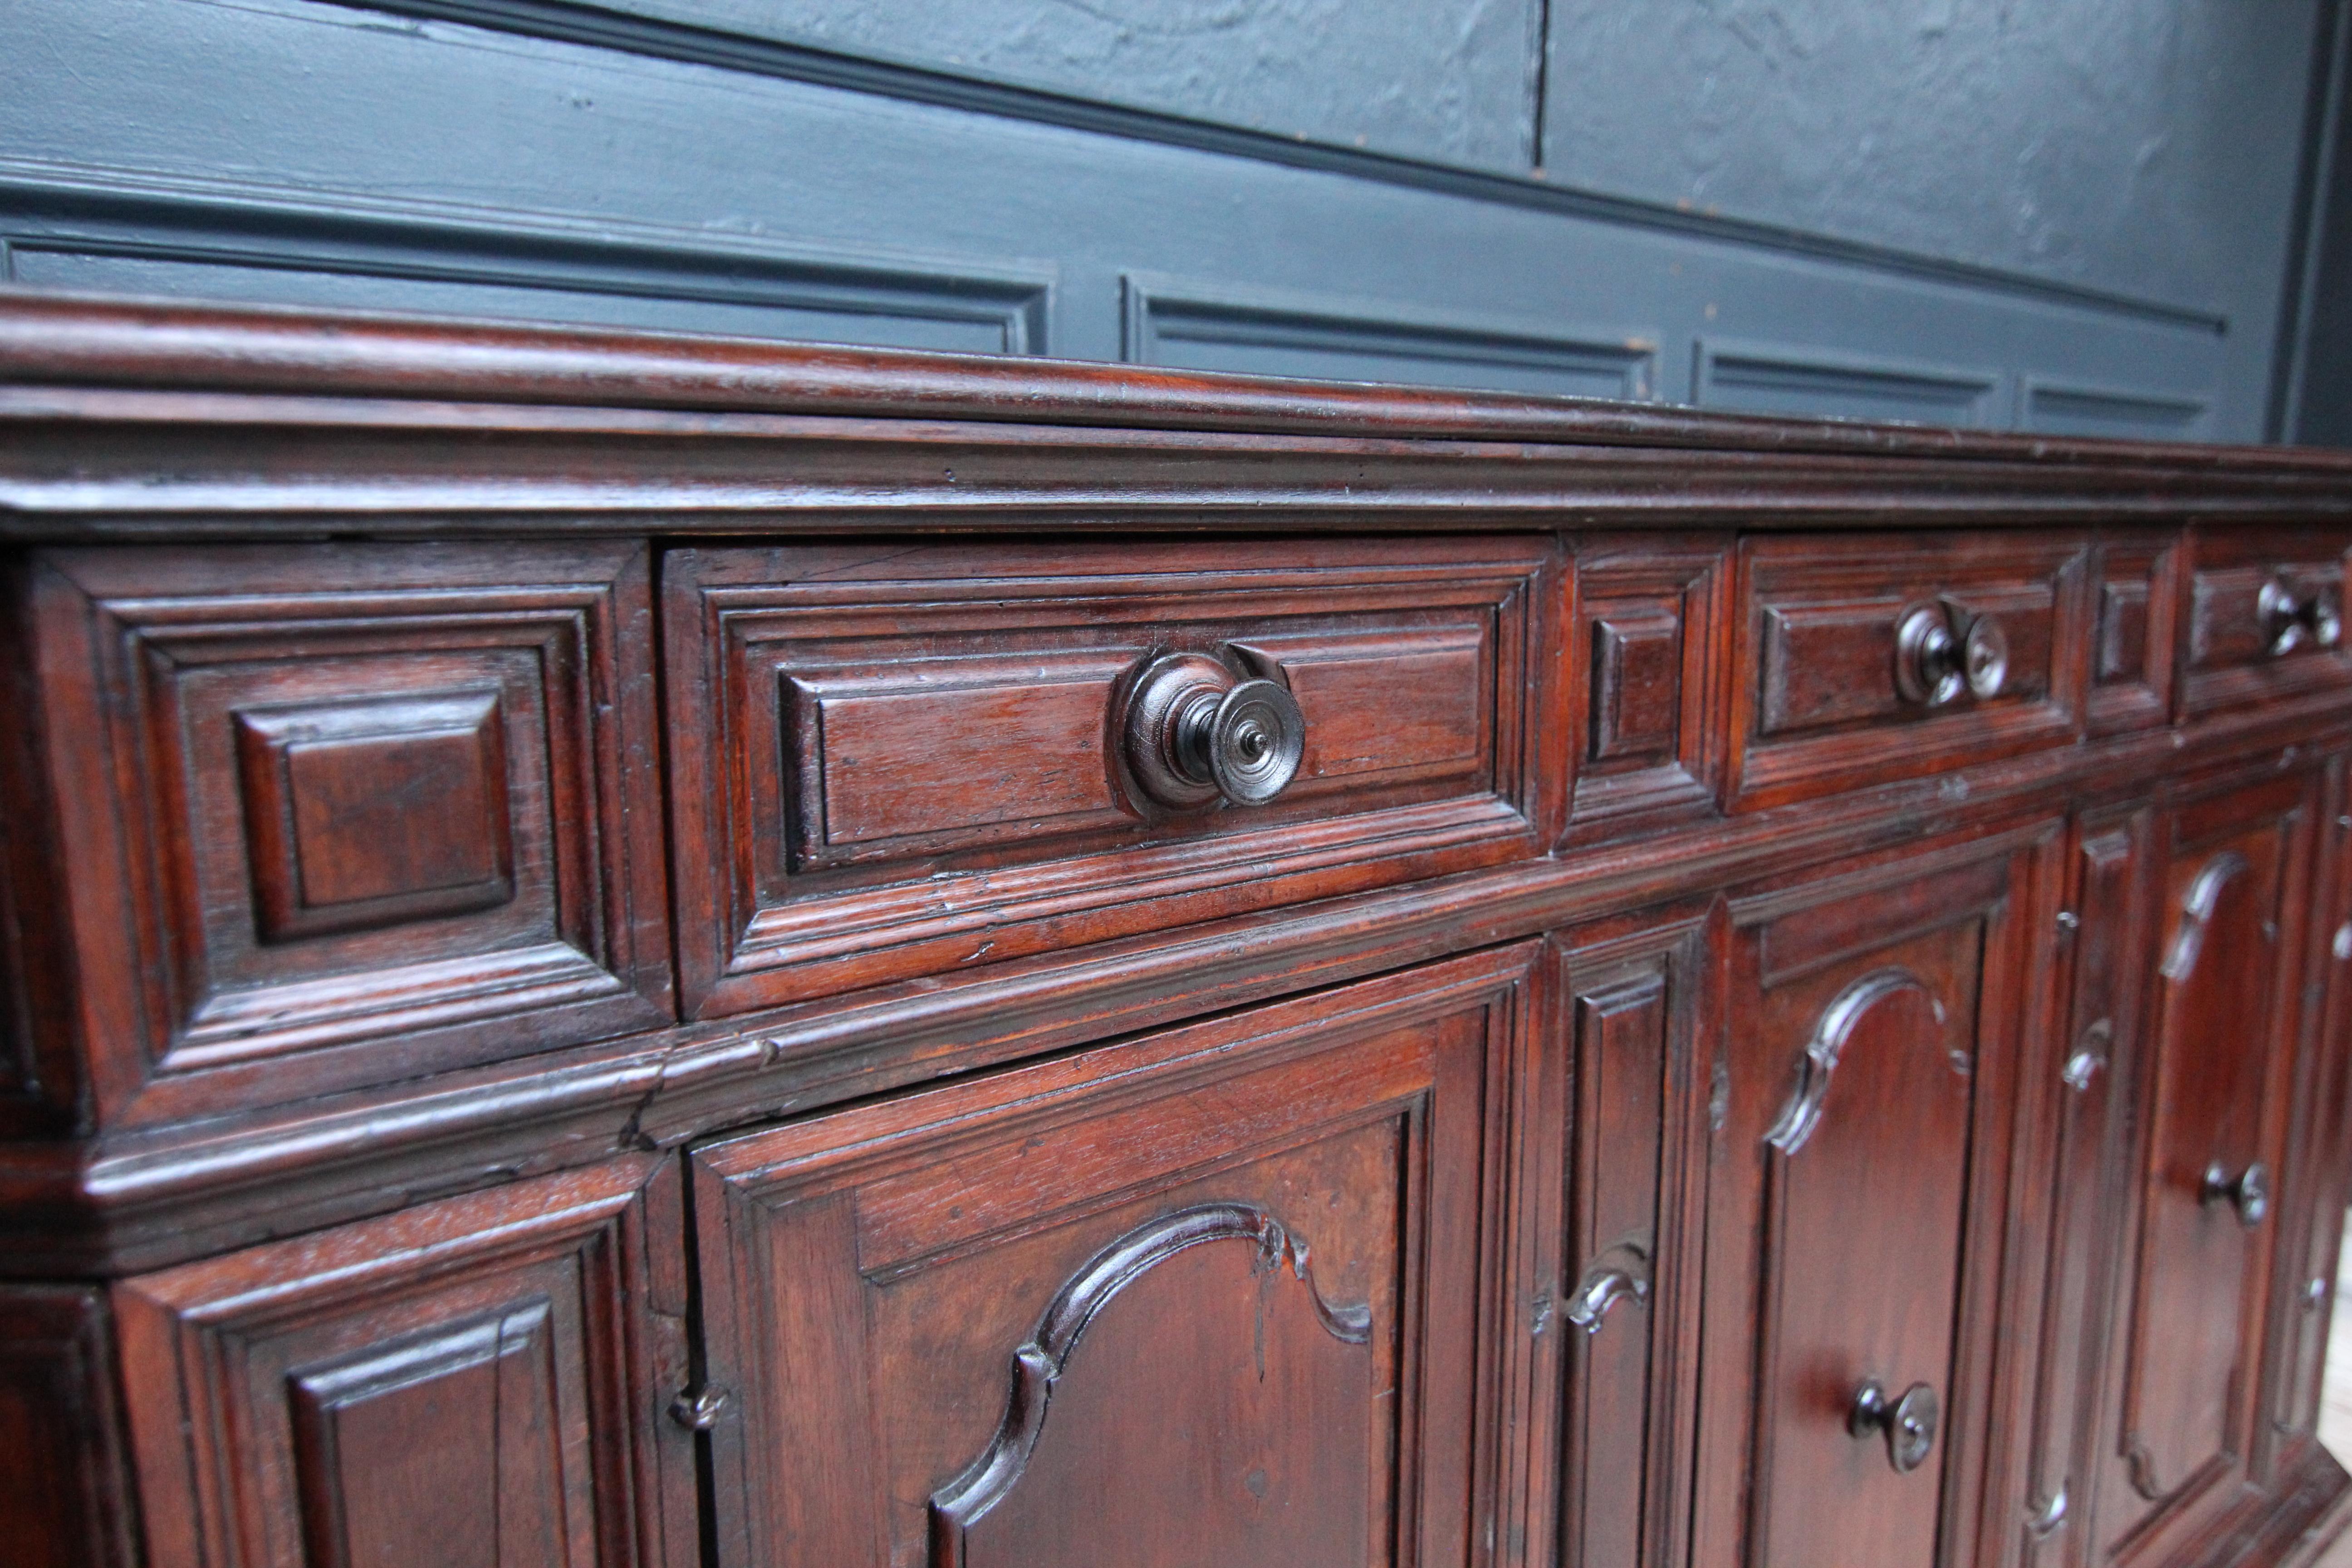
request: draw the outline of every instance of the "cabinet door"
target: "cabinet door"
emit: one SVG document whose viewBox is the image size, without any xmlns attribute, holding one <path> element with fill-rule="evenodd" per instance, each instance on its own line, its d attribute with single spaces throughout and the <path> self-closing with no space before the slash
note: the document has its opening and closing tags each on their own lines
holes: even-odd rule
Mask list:
<svg viewBox="0 0 2352 1568">
<path fill-rule="evenodd" d="M 528 1181 L 123 1281 L 112 1288 L 150 1564 L 173 1568 L 682 1568 L 696 1561 L 691 1441 L 662 1412 L 685 1382 L 684 1248 L 677 1165 L 639 1157 L 593 1170 Z"/>
<path fill-rule="evenodd" d="M 6 1559 L 12 1568 L 126 1568 L 138 1561 L 131 1543 L 110 1342 L 102 1290 L 86 1286 L 0 1285 L 0 1521 L 5 1521 Z"/>
<path fill-rule="evenodd" d="M 2333 803 L 2318 833 L 2326 844 L 2321 862 L 2326 885 L 2312 898 L 2313 929 L 2305 943 L 2312 979 L 2305 994 L 2325 996 L 2300 1030 L 2288 1165 L 2281 1185 L 2279 1247 L 2267 1381 L 2269 1457 L 2292 1465 L 2291 1450 L 2316 1435 L 2327 1338 L 2347 1204 L 2352 1204 L 2352 804 L 2342 758 L 2330 770 L 2327 798 Z"/>
<path fill-rule="evenodd" d="M 1696 1056 L 1711 945 L 1703 910 L 1675 921 L 1649 918 L 1566 933 L 1552 948 L 1557 1010 L 1538 1056 L 1529 1147 L 1541 1164 L 1528 1207 L 1538 1284 L 1524 1294 L 1535 1300 L 1533 1399 L 1525 1428 L 1532 1464 L 1528 1560 L 1575 1568 L 1648 1568 L 1678 1562 L 1686 1531 L 1708 1089 L 1706 1064 Z"/>
<path fill-rule="evenodd" d="M 2041 829 L 1891 859 L 1832 879 L 1762 890 L 1732 902 L 1718 1129 L 1712 1150 L 1694 1562 L 1767 1568 L 1816 1568 L 1828 1563 L 1916 1568 L 1975 1562 L 1972 1508 L 1984 1468 L 1979 1436 L 1996 1350 L 1992 1322 L 2015 1061 L 2033 966 L 2044 961 L 2058 845 L 2055 829 Z"/>
<path fill-rule="evenodd" d="M 711 1429 L 719 1562 L 730 1568 L 855 1568 L 860 1566 L 1339 1568 L 1486 1562 L 1493 1531 L 1488 1359 L 1501 1313 L 1500 1223 L 1522 984 L 1530 948 L 1470 957 L 715 1144 L 694 1156 L 709 1376 L 734 1395 Z"/>
<path fill-rule="evenodd" d="M 2100 1475 L 2095 1524 L 2102 1548 L 2116 1561 L 2158 1563 L 2175 1559 L 2243 1496 L 2256 1419 L 2256 1379 L 2286 1101 L 2284 1066 L 2294 1030 L 2292 989 L 2300 956 L 2315 774 L 2273 773 L 2260 783 L 2179 803 L 2164 822 L 2165 865 L 2147 1063 L 2137 1089 L 2144 1118 L 2133 1241 L 2110 1447 Z"/>
<path fill-rule="evenodd" d="M 2053 1047 L 2032 1056 L 2021 1111 L 2032 1130 L 2027 1185 L 2014 1207 L 2022 1216 L 2042 1204 L 2042 1246 L 2020 1256 L 2011 1302 L 2020 1331 L 2036 1335 L 2021 1443 L 2011 1446 L 2013 1470 L 1989 1522 L 2001 1563 L 2023 1562 L 2030 1568 L 2078 1568 L 2087 1560 L 2094 1535 L 2084 1522 L 2090 1511 L 2101 1371 L 2107 1354 L 2120 1231 L 2129 1210 L 2130 1086 L 2144 1057 L 2143 992 L 2147 974 L 2155 885 L 2156 808 L 2144 803 L 2088 813 L 2074 826 L 2067 890 L 2065 997 Z"/>
</svg>

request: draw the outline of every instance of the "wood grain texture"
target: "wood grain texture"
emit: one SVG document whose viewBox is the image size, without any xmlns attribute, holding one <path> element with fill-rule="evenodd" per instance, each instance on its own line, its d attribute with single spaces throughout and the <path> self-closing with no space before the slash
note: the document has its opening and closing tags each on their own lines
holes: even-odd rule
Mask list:
<svg viewBox="0 0 2352 1568">
<path fill-rule="evenodd" d="M 2284 1148 L 2312 850 L 2320 775 L 2303 768 L 2183 797 L 2160 826 L 2164 868 L 2148 1047 L 2139 1093 L 2144 1110 L 2127 1270 L 2117 1327 L 2105 1450 L 2095 1479 L 2097 1535 L 2103 1550 L 2126 1563 L 2169 1562 L 2222 1527 L 2240 1507 L 2254 1455 L 2262 1337 L 2277 1215 L 2254 1223 L 2205 1191 L 2209 1169 L 2232 1178 L 2258 1162 L 2276 1178 Z"/>
<path fill-rule="evenodd" d="M 1565 568 L 1540 541 L 1331 542 L 1305 546 L 1186 545 L 673 551 L 663 565 L 685 988 L 690 1012 L 711 1016 L 1368 887 L 1543 856 L 1559 835 L 1565 791 L 1549 762 L 1561 744 Z M 1296 780 L 1269 805 L 1169 812 L 1140 790 L 1125 753 L 1122 714 L 1141 669 L 1171 650 L 1200 654 L 1288 688 L 1304 715 L 1306 743 Z"/>
<path fill-rule="evenodd" d="M 1741 1020 L 1717 1046 L 1722 1123 L 1710 1154 L 1706 1277 L 1711 1305 L 1699 1353 L 1701 1399 L 1693 1548 L 1702 1561 L 1788 1563 L 1853 1560 L 1965 1564 L 1979 1561 L 1974 1503 L 1984 1475 L 1987 1407 L 2002 1354 L 1992 1309 L 2003 1251 L 2009 1108 L 2056 882 L 2056 834 L 2036 826 L 2000 837 L 1882 858 L 1838 876 L 1762 888 L 1734 900 L 1724 972 L 1726 1018 Z M 1916 1383 L 1933 1390 L 1943 1415 L 1925 1464 L 1901 1474 L 1876 1436 L 1848 1431 L 1857 1391 L 1871 1379 L 1897 1394 Z"/>
<path fill-rule="evenodd" d="M 687 1383 L 679 1189 L 676 1168 L 643 1158 L 412 1209 L 400 1215 L 120 1282 L 114 1289 L 151 1561 L 278 1568 L 331 1563 L 336 1568 L 607 1568 L 692 1562 L 694 1535 L 690 1445 L 660 1413 Z"/>
<path fill-rule="evenodd" d="M 2096 1542 L 2086 1522 L 2096 1508 L 2100 1392 L 2115 1326 L 2117 1270 L 2122 1253 L 2146 1029 L 2142 996 L 2149 978 L 2157 897 L 2154 807 L 2128 800 L 2084 813 L 2071 834 L 2059 973 L 2053 976 L 2052 1026 L 2024 1063 L 2023 1127 L 2017 1181 L 2020 1205 L 2046 1204 L 2046 1252 L 2019 1258 L 2005 1309 L 2037 1332 L 2028 1388 L 2012 1384 L 1997 1409 L 2012 1429 L 1995 1437 L 1985 1529 L 2005 1562 L 2075 1565 L 2089 1563 Z"/>
<path fill-rule="evenodd" d="M 2352 468 L 2337 458 L 1711 418 L 1543 402 L 583 332 L 500 331 L 47 300 L 0 305 L 0 1276 L 1 1462 L 49 1561 L 237 1566 L 1408 1562 L 1521 1568 L 1871 1562 L 1941 1568 L 2276 1568 L 2328 1528 L 2347 1479 L 2309 1435 L 2347 1141 L 2352 696 L 2339 649 L 2277 640 L 2261 598 L 2342 599 Z M 1171 651 L 1285 689 L 1307 719 L 1297 779 L 1269 805 L 1172 809 L 1142 790 L 1123 719 L 1142 668 Z M 2004 632 L 2003 686 L 1929 709 L 1905 698 L 1895 626 L 1923 605 Z M 1941 1403 L 1920 1467 L 1850 1417 L 1866 1379 Z M 2260 1224 L 2222 1191 L 2258 1162 L 2273 1180 Z"/>
<path fill-rule="evenodd" d="M 2332 528 L 2282 529 L 2230 532 L 2201 529 L 2190 534 L 2191 561 L 2181 660 L 2180 708 L 2185 715 L 2199 715 L 2230 704 L 2243 704 L 2338 687 L 2352 678 L 2352 654 L 2343 644 L 2324 647 L 2309 637 L 2285 652 L 2274 652 L 2259 608 L 2262 589 L 2273 581 L 2284 582 L 2299 593 L 2328 595 L 2340 612 L 2352 566 L 2352 538 L 2341 525 Z"/>
<path fill-rule="evenodd" d="M 2352 986 L 2345 981 L 2352 956 L 2352 771 L 2340 754 L 2331 758 L 2317 837 L 2322 847 L 2305 942 L 2303 1018 L 2295 1061 L 2287 1162 L 2282 1172 L 2282 1190 L 2297 1197 L 2282 1205 L 2263 1377 L 2266 1418 L 2258 1435 L 2255 1466 L 2271 1479 L 2291 1470 L 2318 1433 L 2328 1352 L 2327 1341 L 2347 1208 L 2352 1206 L 2352 1031 L 2344 1011 L 2352 1005 Z"/>
<path fill-rule="evenodd" d="M 2105 531 L 2095 542 L 2092 581 L 2096 584 L 2092 626 L 2094 649 L 2087 707 L 2088 729 L 2094 736 L 2164 723 L 2170 715 L 2175 679 L 2175 653 L 2183 552 L 2173 534 L 2153 531 Z"/>
<path fill-rule="evenodd" d="M 77 1286 L 23 1286 L 0 1289 L 0 1519 L 6 1521 L 8 1561 L 24 1568 L 127 1568 L 138 1562 L 136 1494 L 130 1482 L 117 1389 L 112 1331 L 102 1290 Z"/>
<path fill-rule="evenodd" d="M 0 316 L 0 372 L 25 384 L 513 402 L 782 411 L 931 419 L 994 415 L 1147 428 L 1299 430 L 1358 436 L 1408 423 L 1449 439 L 1570 440 L 1727 449 L 2000 458 L 2062 468 L 2111 463 L 2122 453 L 2158 455 L 2185 470 L 2309 471 L 2352 477 L 2352 459 L 2325 453 L 2123 443 L 1862 422 L 1757 418 L 1573 400 L 1192 373 L 1149 367 L 792 345 L 764 341 L 556 327 L 429 322 L 405 318 L 133 301 L 45 291 L 11 296 Z"/>
<path fill-rule="evenodd" d="M 770 532 L 791 513 L 821 529 L 903 531 L 919 518 L 1008 529 L 1129 530 L 1151 517 L 1181 529 L 1325 529 L 1340 510 L 1360 527 L 1444 531 L 1558 524 L 1820 528 L 1923 522 L 2110 523 L 2122 519 L 2341 517 L 2341 458 L 1663 412 L 1555 400 L 1445 393 L 562 329 L 501 328 L 21 295 L 0 305 L 0 539 L 315 533 L 320 516 L 363 517 L 377 532 L 464 532 L 455 517 L 503 515 L 535 529 L 640 528 L 657 532 Z"/>
<path fill-rule="evenodd" d="M 1730 579 L 1729 541 L 1703 537 L 1578 541 L 1579 635 L 1575 643 L 1589 672 L 1574 692 L 1583 706 L 1576 725 L 1585 752 L 1577 764 L 1570 838 L 1580 842 L 1709 818 L 1721 811 L 1726 684 L 1723 662 Z"/>
<path fill-rule="evenodd" d="M 1527 1100 L 1533 1126 L 1520 1146 L 1533 1173 L 1515 1258 L 1532 1280 L 1516 1293 L 1529 1314 L 1525 1377 L 1524 1481 L 1506 1497 L 1525 1509 L 1513 1561 L 1579 1563 L 1607 1568 L 1679 1562 L 1688 1534 L 1689 1448 L 1696 1410 L 1710 1079 L 1701 1047 L 1707 1038 L 1719 925 L 1701 908 L 1597 922 L 1555 936 L 1549 957 L 1556 976 L 1545 993 L 1550 1037 Z"/>
<path fill-rule="evenodd" d="M 39 557 L 30 573 L 44 714 L 53 732 L 76 737 L 46 757 L 59 836 L 86 870 L 61 884 L 82 984 L 77 1020 L 103 1116 L 150 1121 L 237 1108 L 652 1026 L 668 1016 L 660 846 L 655 824 L 645 552 L 625 546 L 521 547 L 462 560 L 438 551 L 343 545 L 303 553 L 64 552 Z"/>
<path fill-rule="evenodd" d="M 738 1391 L 738 1414 L 713 1430 L 722 1559 L 1058 1563 L 1197 1562 L 1203 1541 L 1244 1563 L 1484 1561 L 1490 1549 L 1501 1247 L 1510 1185 L 1507 1117 L 1534 1042 L 1518 993 L 1533 953 L 1517 947 L 706 1147 L 695 1158 L 702 1254 L 720 1268 L 705 1284 L 711 1376 Z"/>
<path fill-rule="evenodd" d="M 1742 547 L 1731 708 L 1729 763 L 1737 805 L 1766 805 L 2076 739 L 2081 732 L 2088 643 L 2083 592 L 2088 541 L 2062 533 L 2032 542 L 1953 536 L 1832 542 L 1793 539 L 1750 541 Z M 1997 695 L 1981 699 L 1966 692 L 1936 708 L 1906 698 L 1897 681 L 1897 629 L 1908 612 L 1946 601 L 2000 624 L 2009 647 L 2007 679 Z"/>
</svg>

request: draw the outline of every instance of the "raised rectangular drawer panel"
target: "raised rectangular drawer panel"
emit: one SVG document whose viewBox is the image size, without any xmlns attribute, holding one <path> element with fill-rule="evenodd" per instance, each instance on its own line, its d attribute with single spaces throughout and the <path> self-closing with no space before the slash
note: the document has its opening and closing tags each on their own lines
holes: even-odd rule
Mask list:
<svg viewBox="0 0 2352 1568">
<path fill-rule="evenodd" d="M 2341 622 L 2347 567 L 2352 565 L 2342 530 L 2279 530 L 2262 532 L 2200 533 L 2192 537 L 2193 560 L 2182 658 L 2181 706 L 2184 716 L 2199 716 L 2270 700 L 2341 687 L 2352 675 L 2352 661 L 2344 646 Z"/>
<path fill-rule="evenodd" d="M 2167 531 L 2129 531 L 2101 538 L 2095 548 L 2093 570 L 2092 651 L 2087 708 L 2088 729 L 2095 736 L 2164 724 L 2169 717 L 2175 673 L 2173 655 L 2178 622 L 2182 543 L 2179 534 Z"/>
<path fill-rule="evenodd" d="M 2081 731 L 2088 643 L 2084 590 L 2089 545 L 2082 536 L 2042 533 L 2030 537 L 1932 535 L 1760 538 L 1743 542 L 1731 742 L 1735 805 L 1760 806 L 1954 768 L 2073 741 Z M 1940 661 L 1909 630 L 1916 625 L 1949 640 Z M 1966 674 L 1969 649 L 1987 648 L 1972 683 Z"/>
<path fill-rule="evenodd" d="M 84 981 L 78 1026 L 92 1049 L 100 1113 L 125 1121 L 233 1110 L 497 1060 L 664 1024 L 672 1019 L 657 799 L 647 551 L 639 543 L 502 544 L 464 552 L 406 544 L 59 550 L 37 557 L 27 575 L 40 701 L 50 731 L 78 741 L 52 750 L 47 784 L 78 861 L 66 922 Z"/>
<path fill-rule="evenodd" d="M 1562 817 L 1561 770 L 1538 765 L 1560 726 L 1555 664 L 1562 575 L 1549 541 L 1469 541 L 1173 543 L 679 550 L 664 563 L 685 969 L 690 1005 L 704 1016 L 1548 852 Z M 1270 801 L 1244 805 L 1211 787 L 1171 798 L 1145 755 L 1147 673 L 1179 657 L 1224 686 L 1261 679 L 1289 693 L 1304 728 L 1295 778 Z"/>
<path fill-rule="evenodd" d="M 1731 574 L 1729 542 L 1721 537 L 1666 535 L 1578 542 L 1577 646 L 1587 666 L 1576 695 L 1582 710 L 1571 816 L 1572 835 L 1579 841 L 1612 837 L 1711 816 L 1718 807 L 1724 747 L 1717 718 L 1721 709 L 1721 635 Z"/>
</svg>

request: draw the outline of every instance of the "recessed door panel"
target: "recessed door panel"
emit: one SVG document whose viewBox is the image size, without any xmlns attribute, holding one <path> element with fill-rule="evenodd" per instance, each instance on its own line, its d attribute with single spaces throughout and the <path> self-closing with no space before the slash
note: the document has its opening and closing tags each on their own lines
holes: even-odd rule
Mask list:
<svg viewBox="0 0 2352 1568">
<path fill-rule="evenodd" d="M 2046 885 L 2056 835 L 2039 830 L 2021 840 L 1890 863 L 1843 878 L 1776 889 L 1735 902 L 1711 1192 L 1695 1560 L 1785 1568 L 1850 1563 L 1916 1568 L 1972 1561 L 1968 1502 L 1983 1470 L 1979 1430 L 1993 1352 L 1979 1300 L 1994 1259 L 2021 984 L 2034 955 L 2023 915 Z"/>
<path fill-rule="evenodd" d="M 2109 1549 L 2135 1562 L 2166 1561 L 2232 1503 L 2251 1457 L 2264 1289 L 2279 1184 L 2284 1082 L 2280 1067 L 2293 1037 L 2288 973 L 2299 942 L 2307 878 L 2303 868 L 2315 776 L 2306 773 L 2183 804 L 2170 814 L 2151 1015 L 2151 1056 L 2140 1088 L 2145 1142 L 2138 1169 L 2136 1237 L 2111 1454 L 2099 1500 L 2099 1535 Z"/>
<path fill-rule="evenodd" d="M 1478 1534 L 1496 1454 L 1481 1446 L 1501 1247 L 1493 1197 L 1506 1179 L 1500 1121 L 1517 1083 L 1517 1014 L 1529 949 L 1477 956 L 717 1144 L 695 1157 L 711 1379 L 734 1395 L 712 1430 L 719 1550 L 722 1564 L 880 1563 L 966 1567 L 1334 1568 L 1465 1562 Z"/>
<path fill-rule="evenodd" d="M 1556 938 L 1558 1009 L 1532 1097 L 1538 1198 L 1529 1206 L 1537 1283 L 1517 1294 L 1537 1303 L 1530 1325 L 1536 1390 L 1529 1418 L 1529 1561 L 1543 1562 L 1543 1543 L 1556 1543 L 1557 1562 L 1586 1568 L 1654 1568 L 1679 1562 L 1687 1539 L 1690 1444 L 1696 1395 L 1708 1079 L 1698 1050 L 1717 927 L 1701 908 L 1581 928 Z"/>
</svg>

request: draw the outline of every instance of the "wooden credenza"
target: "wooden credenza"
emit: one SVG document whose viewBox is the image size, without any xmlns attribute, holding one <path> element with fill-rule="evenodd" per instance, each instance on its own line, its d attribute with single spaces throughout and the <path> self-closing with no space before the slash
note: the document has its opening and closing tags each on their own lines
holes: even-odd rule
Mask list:
<svg viewBox="0 0 2352 1568">
<path fill-rule="evenodd" d="M 2344 645 L 2352 459 L 1688 416 L 1615 406 L 659 338 L 16 297 L 0 324 L 0 1557 L 37 1568 L 2142 1568 L 2305 1561 L 2341 1523 L 2347 1479 L 2314 1437 L 2327 1311 L 2352 1164 L 2352 660 Z"/>
</svg>

